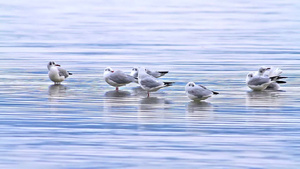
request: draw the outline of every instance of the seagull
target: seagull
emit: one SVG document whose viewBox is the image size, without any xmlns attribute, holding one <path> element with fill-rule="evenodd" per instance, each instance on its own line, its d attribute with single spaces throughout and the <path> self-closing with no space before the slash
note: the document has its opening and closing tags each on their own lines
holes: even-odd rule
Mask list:
<svg viewBox="0 0 300 169">
<path fill-rule="evenodd" d="M 48 70 L 48 75 L 51 81 L 52 80 L 55 84 L 59 84 L 63 81 L 70 75 L 71 75 L 73 74 L 60 67 L 60 65 L 55 63 L 56 62 L 50 61 L 52 62 L 49 62 L 47 66 L 49 71 Z"/>
<path fill-rule="evenodd" d="M 280 81 L 281 77 L 280 76 L 276 76 L 272 77 L 262 76 L 256 75 L 256 73 L 248 73 L 247 77 L 246 78 L 246 83 L 248 86 L 250 88 L 255 91 L 260 91 L 264 90 L 270 85 L 274 83 L 280 84 L 281 83 L 287 83 L 284 81 Z"/>
<path fill-rule="evenodd" d="M 201 85 L 197 85 L 193 82 L 189 82 L 185 87 L 185 90 L 186 94 L 191 100 L 198 101 L 204 100 L 212 96 L 212 95 L 216 95 L 220 93 L 213 91 L 212 91 Z"/>
<path fill-rule="evenodd" d="M 281 76 L 282 72 L 283 72 L 280 68 L 272 67 L 261 66 L 258 71 L 253 74 L 253 76 L 271 77 L 277 77 L 277 79 L 279 79 L 288 78 L 286 77 Z M 277 90 L 281 87 L 280 86 L 278 83 L 272 83 L 268 85 L 266 89 Z M 285 81 L 280 81 L 281 83 L 285 83 Z"/>
<path fill-rule="evenodd" d="M 148 98 L 149 96 L 149 92 L 153 92 L 165 87 L 171 86 L 174 82 L 165 82 L 157 80 L 156 78 L 146 73 L 146 70 L 148 69 L 142 68 L 138 68 L 138 82 L 143 89 L 148 92 Z"/>
<path fill-rule="evenodd" d="M 148 69 L 145 69 L 146 73 L 156 78 L 158 78 L 162 76 L 163 76 L 169 72 L 170 71 L 152 71 Z M 136 78 L 138 77 L 138 68 L 134 67 L 133 69 L 132 67 L 131 76 L 132 76 Z"/>
<path fill-rule="evenodd" d="M 118 90 L 118 88 L 125 85 L 135 81 L 135 78 L 132 76 L 128 75 L 123 72 L 119 70 L 115 71 L 110 67 L 108 67 L 104 69 L 104 73 L 103 75 L 106 82 L 110 85 L 116 87 L 117 92 Z"/>
</svg>

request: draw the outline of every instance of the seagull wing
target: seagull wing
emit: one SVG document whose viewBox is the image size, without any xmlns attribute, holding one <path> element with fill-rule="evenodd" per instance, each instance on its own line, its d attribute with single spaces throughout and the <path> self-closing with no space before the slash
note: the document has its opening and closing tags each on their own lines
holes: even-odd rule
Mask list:
<svg viewBox="0 0 300 169">
<path fill-rule="evenodd" d="M 123 72 L 119 70 L 116 71 L 109 76 L 109 79 L 115 82 L 116 83 L 121 84 L 125 84 L 133 82 L 135 80 L 134 77 L 131 76 L 126 74 Z"/>
</svg>

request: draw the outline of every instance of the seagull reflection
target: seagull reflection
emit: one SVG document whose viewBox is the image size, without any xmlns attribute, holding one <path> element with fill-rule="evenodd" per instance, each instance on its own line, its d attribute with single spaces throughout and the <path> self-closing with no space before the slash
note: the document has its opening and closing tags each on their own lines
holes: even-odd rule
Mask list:
<svg viewBox="0 0 300 169">
<path fill-rule="evenodd" d="M 105 96 L 108 97 L 127 97 L 131 95 L 131 93 L 127 91 L 115 90 L 111 91 L 109 91 L 105 93 Z"/>
<path fill-rule="evenodd" d="M 48 88 L 48 92 L 49 96 L 54 97 L 62 97 L 66 96 L 66 93 L 67 87 L 61 84 L 52 84 L 54 85 L 50 85 Z"/>
<path fill-rule="evenodd" d="M 247 92 L 246 102 L 246 106 L 256 106 L 261 107 L 261 106 L 265 107 L 269 107 L 280 106 L 283 104 L 282 101 L 282 95 L 281 95 L 283 91 L 279 91 L 265 90 L 263 91 L 251 91 Z"/>
<path fill-rule="evenodd" d="M 172 104 L 170 101 L 163 98 L 151 97 L 147 98 L 142 98 L 139 103 L 138 114 L 138 120 L 142 123 L 153 123 L 162 122 L 166 120 L 164 119 L 170 119 L 170 117 L 168 116 L 175 116 L 172 113 L 168 114 L 166 110 L 168 110 Z M 168 118 L 166 117 L 167 115 L 168 117 Z"/>
<path fill-rule="evenodd" d="M 128 110 L 129 109 L 134 109 L 134 101 L 131 96 L 131 93 L 127 91 L 118 90 L 112 90 L 114 91 L 109 91 L 104 94 L 105 97 L 103 103 L 103 115 L 105 116 L 117 118 L 120 117 L 125 117 Z"/>
<path fill-rule="evenodd" d="M 140 104 L 144 105 L 149 104 L 171 104 L 171 102 L 162 98 L 152 97 L 148 97 L 150 98 L 143 98 L 140 102 Z"/>
<path fill-rule="evenodd" d="M 136 96 L 143 96 L 147 95 L 147 91 L 143 90 L 139 85 L 138 87 L 132 88 L 133 92 L 133 95 Z"/>
<path fill-rule="evenodd" d="M 61 84 L 53 84 L 48 87 L 48 93 L 50 97 L 48 98 L 49 100 L 50 106 L 48 110 L 53 113 L 55 113 L 59 111 L 59 109 L 58 105 L 61 105 L 65 103 L 61 102 L 61 100 L 65 98 L 67 94 L 67 87 Z"/>
<path fill-rule="evenodd" d="M 199 119 L 206 119 L 210 117 L 211 117 L 211 113 L 213 110 L 213 105 L 211 103 L 203 101 L 192 101 L 188 103 L 187 108 L 187 114 L 186 114 L 188 118 Z"/>
</svg>

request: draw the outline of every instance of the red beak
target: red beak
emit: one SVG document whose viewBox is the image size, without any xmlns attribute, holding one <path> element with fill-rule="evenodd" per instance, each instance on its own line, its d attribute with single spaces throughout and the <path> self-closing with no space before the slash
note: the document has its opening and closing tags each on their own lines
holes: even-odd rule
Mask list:
<svg viewBox="0 0 300 169">
<path fill-rule="evenodd" d="M 115 71 L 110 71 L 113 73 Z"/>
<path fill-rule="evenodd" d="M 60 65 L 59 64 L 55 64 L 55 66 L 59 66 L 60 68 Z"/>
</svg>

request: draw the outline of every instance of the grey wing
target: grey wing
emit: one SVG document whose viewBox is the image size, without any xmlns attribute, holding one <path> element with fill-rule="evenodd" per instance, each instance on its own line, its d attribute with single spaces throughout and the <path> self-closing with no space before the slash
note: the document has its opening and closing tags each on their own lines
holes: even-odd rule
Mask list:
<svg viewBox="0 0 300 169">
<path fill-rule="evenodd" d="M 163 82 L 161 82 L 149 77 L 146 78 L 141 80 L 140 82 L 142 86 L 144 86 L 148 88 L 153 88 L 163 85 Z"/>
<path fill-rule="evenodd" d="M 248 84 L 249 85 L 260 85 L 270 82 L 270 79 L 267 77 L 255 77 L 249 81 Z"/>
<path fill-rule="evenodd" d="M 69 75 L 69 72 L 68 72 L 64 69 L 60 67 L 58 67 L 59 72 L 59 76 L 64 76 L 66 79 Z"/>
<path fill-rule="evenodd" d="M 203 88 L 204 89 L 208 89 L 204 86 L 200 85 L 197 86 L 199 86 Z"/>
<path fill-rule="evenodd" d="M 125 84 L 133 82 L 135 79 L 135 78 L 129 75 L 128 75 L 121 71 L 115 71 L 114 73 L 109 76 L 109 79 L 115 82 L 116 83 L 121 84 Z"/>
<path fill-rule="evenodd" d="M 188 93 L 198 97 L 199 98 L 201 98 L 212 94 L 213 93 L 209 90 L 201 88 L 192 88 L 192 89 L 188 91 Z"/>
<path fill-rule="evenodd" d="M 156 78 L 160 77 L 160 73 L 156 71 L 153 71 L 147 70 L 147 74 L 148 74 Z"/>
</svg>

